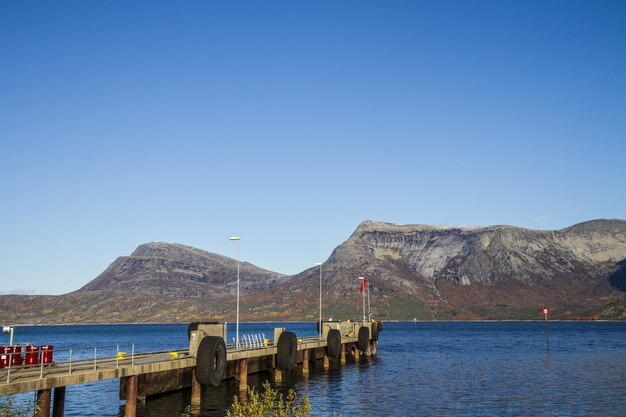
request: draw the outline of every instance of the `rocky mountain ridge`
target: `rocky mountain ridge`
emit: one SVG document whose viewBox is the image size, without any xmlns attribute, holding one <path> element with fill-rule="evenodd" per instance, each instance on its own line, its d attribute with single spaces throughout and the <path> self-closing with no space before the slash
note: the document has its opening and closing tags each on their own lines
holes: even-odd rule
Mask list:
<svg viewBox="0 0 626 417">
<path fill-rule="evenodd" d="M 361 303 L 358 276 L 368 277 L 373 314 L 382 319 L 537 319 L 537 309 L 543 305 L 551 306 L 557 317 L 567 319 L 583 318 L 626 319 L 626 220 L 596 220 L 553 231 L 530 230 L 511 226 L 445 226 L 403 225 L 366 221 L 360 224 L 352 235 L 334 250 L 322 267 L 323 281 L 324 316 L 340 318 L 361 317 Z M 60 296 L 0 296 L 0 320 L 15 322 L 20 317 L 26 322 L 113 322 L 188 321 L 207 318 L 231 321 L 234 315 L 236 260 L 184 245 L 157 242 L 140 245 L 131 255 L 118 258 L 100 275 L 76 292 Z M 293 276 L 287 276 L 241 263 L 242 320 L 315 320 L 318 313 L 319 267 L 311 268 Z"/>
</svg>

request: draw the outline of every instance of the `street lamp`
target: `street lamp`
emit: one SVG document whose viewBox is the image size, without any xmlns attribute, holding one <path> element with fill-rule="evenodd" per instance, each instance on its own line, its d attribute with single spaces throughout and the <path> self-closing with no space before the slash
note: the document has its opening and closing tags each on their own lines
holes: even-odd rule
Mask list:
<svg viewBox="0 0 626 417">
<path fill-rule="evenodd" d="M 319 333 L 320 340 L 322 337 L 322 263 L 318 262 L 314 264 L 319 267 L 320 274 L 319 289 Z"/>
<path fill-rule="evenodd" d="M 236 319 L 236 336 L 235 347 L 237 351 L 239 348 L 239 307 L 240 301 L 239 303 L 240 295 L 240 277 L 239 254 L 239 246 L 240 236 L 233 236 L 228 239 L 232 241 L 237 241 L 237 296 Z"/>
<path fill-rule="evenodd" d="M 364 281 L 363 286 L 362 296 L 363 304 L 363 322 L 364 324 L 366 320 L 365 311 L 365 286 L 367 285 L 367 281 L 366 278 L 362 277 L 358 277 L 359 280 Z"/>
<path fill-rule="evenodd" d="M 10 339 L 9 346 L 12 346 L 13 344 L 13 337 L 14 327 L 11 325 L 5 325 L 4 327 L 3 325 L 2 332 L 5 333 L 10 333 Z"/>
</svg>

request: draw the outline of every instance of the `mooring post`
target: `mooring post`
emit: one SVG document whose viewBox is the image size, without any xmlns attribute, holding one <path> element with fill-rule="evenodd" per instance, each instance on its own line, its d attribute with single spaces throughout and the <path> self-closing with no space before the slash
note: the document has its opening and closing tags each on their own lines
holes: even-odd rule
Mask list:
<svg viewBox="0 0 626 417">
<path fill-rule="evenodd" d="M 309 349 L 304 349 L 303 352 L 303 374 L 304 376 L 308 376 L 309 374 Z"/>
<path fill-rule="evenodd" d="M 195 366 L 192 370 L 191 383 L 192 387 L 191 392 L 191 407 L 192 409 L 200 407 L 201 403 L 201 385 L 198 381 L 196 375 L 196 371 Z"/>
<path fill-rule="evenodd" d="M 352 348 L 354 349 L 355 360 L 357 360 L 357 362 L 360 358 L 360 348 L 359 350 L 357 346 L 356 348 Z"/>
<path fill-rule="evenodd" d="M 53 417 L 64 417 L 64 412 L 65 394 L 66 390 L 64 386 L 62 387 L 58 387 L 54 388 L 53 409 Z"/>
<path fill-rule="evenodd" d="M 39 412 L 37 415 L 39 417 L 49 417 L 50 415 L 51 393 L 51 389 L 37 390 L 37 399 L 36 401 Z"/>
<path fill-rule="evenodd" d="M 124 414 L 125 417 L 135 417 L 136 415 L 137 398 L 138 376 L 136 375 L 132 375 L 127 378 L 126 385 L 125 413 Z"/>
<path fill-rule="evenodd" d="M 248 369 L 248 360 L 249 359 L 245 358 L 239 361 L 239 391 L 243 391 L 247 390 L 248 384 L 247 385 Z"/>
<path fill-rule="evenodd" d="M 346 364 L 346 346 L 347 345 L 343 344 L 341 346 L 340 358 L 340 362 L 342 366 Z"/>
<path fill-rule="evenodd" d="M 369 342 L 366 350 L 366 352 L 365 352 L 367 357 L 371 356 L 371 345 Z"/>
<path fill-rule="evenodd" d="M 324 369 L 326 370 L 330 368 L 330 359 L 328 355 L 326 350 L 324 350 L 323 363 Z"/>
<path fill-rule="evenodd" d="M 377 341 L 372 341 L 372 353 L 373 355 L 377 355 Z"/>
</svg>

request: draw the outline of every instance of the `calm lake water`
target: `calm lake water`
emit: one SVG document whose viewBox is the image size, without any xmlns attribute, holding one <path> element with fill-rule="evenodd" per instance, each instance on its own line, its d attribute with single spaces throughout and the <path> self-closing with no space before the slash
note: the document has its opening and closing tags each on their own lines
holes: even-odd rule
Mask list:
<svg viewBox="0 0 626 417">
<path fill-rule="evenodd" d="M 277 387 L 280 391 L 293 388 L 310 398 L 314 416 L 329 416 L 335 411 L 346 416 L 478 416 L 506 415 L 587 416 L 591 415 L 610 416 L 626 415 L 626 323 L 550 322 L 550 351 L 546 352 L 544 322 L 488 323 L 385 323 L 385 330 L 380 334 L 378 358 L 349 363 L 344 367 L 325 371 L 318 365 L 306 380 L 296 371 Z M 15 337 L 16 343 L 53 344 L 55 349 L 135 343 L 137 351 L 169 350 L 188 346 L 186 325 L 100 325 L 92 326 L 16 327 Z M 66 416 L 121 416 L 118 379 L 66 388 Z M 188 390 L 149 399 L 144 405 L 138 405 L 138 416 L 180 416 L 191 398 Z M 203 390 L 202 416 L 224 416 L 235 392 L 234 382 L 229 381 L 216 389 Z M 240 326 L 240 333 L 264 333 L 271 338 L 274 327 L 285 327 L 301 336 L 315 335 L 315 323 L 253 324 L 247 323 Z M 250 383 L 261 384 L 266 375 L 250 377 Z M 33 399 L 35 394 L 27 394 L 20 399 Z M 9 344 L 5 334 L 0 343 Z M 234 332 L 234 324 L 228 330 Z"/>
</svg>

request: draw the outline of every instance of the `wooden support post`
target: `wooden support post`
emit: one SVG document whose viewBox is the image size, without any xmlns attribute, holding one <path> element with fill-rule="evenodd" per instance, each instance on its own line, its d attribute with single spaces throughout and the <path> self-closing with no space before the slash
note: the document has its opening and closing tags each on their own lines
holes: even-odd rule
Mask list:
<svg viewBox="0 0 626 417">
<path fill-rule="evenodd" d="M 304 351 L 303 349 L 303 374 L 304 376 L 308 376 L 309 374 L 309 349 L 305 349 Z"/>
<path fill-rule="evenodd" d="M 354 347 L 355 360 L 357 360 L 357 362 L 360 358 L 360 351 L 357 346 L 355 349 Z"/>
<path fill-rule="evenodd" d="M 191 385 L 191 409 L 199 408 L 201 404 L 201 385 L 198 381 L 196 377 L 196 371 L 195 367 L 192 368 Z"/>
<path fill-rule="evenodd" d="M 66 387 L 58 387 L 54 388 L 53 409 L 53 417 L 64 417 L 64 409 L 65 397 Z"/>
<path fill-rule="evenodd" d="M 146 394 L 148 390 L 148 387 L 146 381 L 146 374 L 140 374 L 137 378 L 137 399 L 141 404 L 145 404 L 147 395 Z"/>
<path fill-rule="evenodd" d="M 37 391 L 37 406 L 39 410 L 38 417 L 50 417 L 51 393 L 51 389 L 45 389 Z"/>
<path fill-rule="evenodd" d="M 342 344 L 341 347 L 340 358 L 340 362 L 342 366 L 346 364 L 346 344 Z"/>
<path fill-rule="evenodd" d="M 327 350 L 324 350 L 323 365 L 325 370 L 329 369 L 330 367 L 330 359 L 326 351 Z"/>
<path fill-rule="evenodd" d="M 282 370 L 278 368 L 277 367 L 274 371 L 274 381 L 277 382 L 282 382 Z"/>
<path fill-rule="evenodd" d="M 248 387 L 247 381 L 248 379 L 248 359 L 244 358 L 239 361 L 239 390 L 242 391 L 246 391 Z"/>
<path fill-rule="evenodd" d="M 135 417 L 136 415 L 137 398 L 138 376 L 136 375 L 132 375 L 127 378 L 126 387 L 126 397 L 125 410 L 124 417 Z"/>
<path fill-rule="evenodd" d="M 371 356 L 371 347 L 371 346 L 369 342 L 367 346 L 366 353 L 365 351 L 367 357 Z"/>
<path fill-rule="evenodd" d="M 372 353 L 373 355 L 377 355 L 377 341 L 372 341 Z"/>
<path fill-rule="evenodd" d="M 275 355 L 268 355 L 266 358 L 266 372 L 271 375 L 274 369 L 274 361 Z"/>
</svg>

